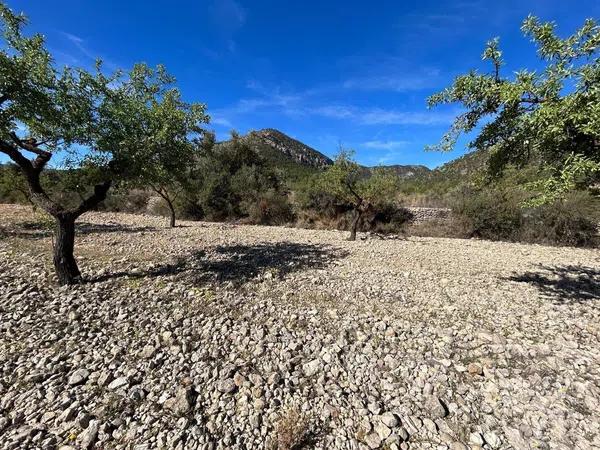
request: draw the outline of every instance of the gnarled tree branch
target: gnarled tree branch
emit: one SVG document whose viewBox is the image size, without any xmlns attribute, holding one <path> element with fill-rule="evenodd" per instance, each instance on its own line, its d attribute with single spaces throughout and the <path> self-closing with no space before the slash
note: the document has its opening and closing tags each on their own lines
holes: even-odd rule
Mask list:
<svg viewBox="0 0 600 450">
<path fill-rule="evenodd" d="M 67 213 L 75 219 L 82 215 L 84 213 L 93 209 L 98 206 L 101 202 L 105 200 L 108 192 L 113 182 L 109 180 L 94 186 L 94 193 L 84 200 L 77 208 Z"/>
</svg>

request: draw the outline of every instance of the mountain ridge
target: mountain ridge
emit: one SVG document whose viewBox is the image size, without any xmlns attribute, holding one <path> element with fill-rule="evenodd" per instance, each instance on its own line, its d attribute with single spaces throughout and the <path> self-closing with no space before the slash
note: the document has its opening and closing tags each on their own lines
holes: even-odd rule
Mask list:
<svg viewBox="0 0 600 450">
<path fill-rule="evenodd" d="M 262 156 L 283 168 L 294 169 L 294 171 L 303 173 L 322 170 L 333 164 L 333 160 L 314 148 L 276 129 L 269 128 L 251 131 L 242 137 Z M 427 176 L 433 170 L 423 165 L 404 165 L 397 164 L 381 166 L 392 169 L 400 178 L 410 178 Z M 367 174 L 379 166 L 360 166 Z"/>
</svg>

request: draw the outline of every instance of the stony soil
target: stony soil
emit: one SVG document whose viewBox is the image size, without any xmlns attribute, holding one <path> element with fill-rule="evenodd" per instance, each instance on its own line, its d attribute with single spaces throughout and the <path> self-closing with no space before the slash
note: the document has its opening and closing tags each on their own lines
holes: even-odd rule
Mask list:
<svg viewBox="0 0 600 450">
<path fill-rule="evenodd" d="M 305 448 L 334 449 L 600 448 L 600 251 L 463 240 L 416 238 L 383 240 L 367 236 L 356 242 L 344 242 L 345 233 L 296 229 L 184 222 L 177 229 L 165 229 L 165 219 L 121 214 L 88 214 L 81 218 L 76 251 L 86 282 L 76 287 L 56 287 L 50 263 L 51 235 L 27 208 L 0 205 L 0 448 L 169 449 L 276 449 Z"/>
</svg>

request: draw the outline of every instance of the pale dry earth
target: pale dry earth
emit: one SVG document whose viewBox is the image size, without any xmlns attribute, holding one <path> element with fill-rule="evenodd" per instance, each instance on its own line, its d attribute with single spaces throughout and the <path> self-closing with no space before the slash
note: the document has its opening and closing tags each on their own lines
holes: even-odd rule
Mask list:
<svg viewBox="0 0 600 450">
<path fill-rule="evenodd" d="M 164 218 L 95 212 L 82 216 L 76 250 L 86 283 L 73 287 L 56 287 L 50 264 L 51 237 L 28 208 L 2 205 L 0 216 L 0 448 L 197 449 L 319 448 L 334 449 L 600 448 L 600 251 L 440 238 L 381 239 L 363 235 L 364 240 L 348 243 L 343 232 L 188 222 L 167 230 Z"/>
</svg>

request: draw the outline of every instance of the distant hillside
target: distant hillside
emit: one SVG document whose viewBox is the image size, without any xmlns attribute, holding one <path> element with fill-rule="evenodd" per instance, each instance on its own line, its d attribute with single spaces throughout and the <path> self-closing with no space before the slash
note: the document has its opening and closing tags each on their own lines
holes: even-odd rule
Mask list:
<svg viewBox="0 0 600 450">
<path fill-rule="evenodd" d="M 408 196 L 408 201 L 413 203 L 414 206 L 431 206 L 444 207 L 448 206 L 448 200 L 453 196 L 452 192 L 460 186 L 468 183 L 478 174 L 485 171 L 490 152 L 478 150 L 462 156 L 428 172 L 422 172 L 413 177 L 405 178 L 401 186 L 401 191 Z"/>
<path fill-rule="evenodd" d="M 432 171 L 432 175 L 441 175 L 447 177 L 464 177 L 473 175 L 485 169 L 489 158 L 489 152 L 486 150 L 476 150 L 451 161 Z"/>
<path fill-rule="evenodd" d="M 332 160 L 323 154 L 313 148 L 274 129 L 264 129 L 262 130 L 250 132 L 245 138 L 255 143 L 258 151 L 265 157 L 269 157 L 279 159 L 288 159 L 300 165 L 317 169 L 323 169 L 332 164 Z"/>
<path fill-rule="evenodd" d="M 252 131 L 243 137 L 263 157 L 286 172 L 293 179 L 298 180 L 306 177 L 313 173 L 324 169 L 333 163 L 332 159 L 315 149 L 297 140 L 292 138 L 278 130 L 269 128 L 257 131 Z M 386 167 L 393 169 L 402 179 L 419 178 L 427 176 L 432 170 L 422 165 L 391 165 Z M 365 174 L 369 173 L 375 168 L 364 166 Z"/>
</svg>

